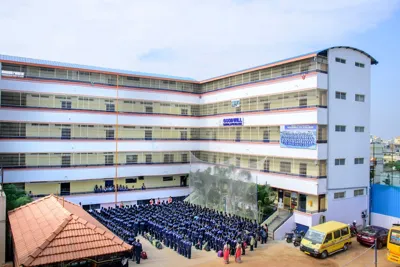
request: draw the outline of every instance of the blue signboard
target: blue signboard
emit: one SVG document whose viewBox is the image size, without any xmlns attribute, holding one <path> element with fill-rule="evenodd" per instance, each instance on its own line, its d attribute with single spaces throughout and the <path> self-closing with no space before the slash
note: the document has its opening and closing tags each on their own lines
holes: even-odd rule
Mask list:
<svg viewBox="0 0 400 267">
<path fill-rule="evenodd" d="M 242 118 L 224 118 L 222 122 L 223 126 L 243 126 L 244 124 L 244 119 Z"/>
<path fill-rule="evenodd" d="M 280 146 L 284 148 L 291 148 L 312 149 L 316 149 L 317 139 L 317 125 L 285 125 L 280 127 Z"/>
</svg>

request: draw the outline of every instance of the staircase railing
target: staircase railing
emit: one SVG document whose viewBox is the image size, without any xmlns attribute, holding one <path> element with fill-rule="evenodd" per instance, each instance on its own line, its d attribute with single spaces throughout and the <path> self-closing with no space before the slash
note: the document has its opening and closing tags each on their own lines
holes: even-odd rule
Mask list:
<svg viewBox="0 0 400 267">
<path fill-rule="evenodd" d="M 272 221 L 273 222 L 279 215 L 279 209 L 277 209 L 274 213 L 267 218 L 261 225 L 266 225 L 264 224 L 270 225 Z"/>
<path fill-rule="evenodd" d="M 273 234 L 272 239 L 275 240 L 275 231 L 281 227 L 293 214 L 293 212 L 289 212 L 285 218 L 274 228 L 276 229 L 273 229 Z"/>
</svg>

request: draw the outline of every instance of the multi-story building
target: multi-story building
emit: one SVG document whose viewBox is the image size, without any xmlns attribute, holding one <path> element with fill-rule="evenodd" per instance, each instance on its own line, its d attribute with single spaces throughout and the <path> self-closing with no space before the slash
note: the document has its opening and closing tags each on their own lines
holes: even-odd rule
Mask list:
<svg viewBox="0 0 400 267">
<path fill-rule="evenodd" d="M 351 47 L 334 47 L 201 81 L 185 78 L 143 73 L 0 55 L 1 68 L 0 149 L 4 183 L 14 183 L 35 195 L 52 194 L 74 194 L 74 202 L 102 204 L 113 201 L 101 194 L 83 194 L 92 191 L 95 185 L 105 187 L 111 185 L 116 175 L 118 185 L 141 187 L 144 182 L 147 187 L 177 186 L 186 182 L 186 175 L 189 171 L 191 154 L 210 164 L 231 164 L 250 170 L 259 183 L 267 183 L 278 191 L 278 197 L 285 208 L 295 208 L 295 223 L 310 225 L 317 223 L 323 214 L 327 219 L 348 222 L 361 219 L 361 212 L 368 209 L 370 97 L 370 67 L 378 62 L 365 52 Z M 130 193 L 124 195 L 124 201 L 129 201 Z"/>
</svg>

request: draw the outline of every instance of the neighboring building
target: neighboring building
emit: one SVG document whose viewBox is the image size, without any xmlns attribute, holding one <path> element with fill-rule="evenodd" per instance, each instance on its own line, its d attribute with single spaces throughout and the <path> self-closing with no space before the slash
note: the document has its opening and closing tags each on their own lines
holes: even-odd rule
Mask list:
<svg viewBox="0 0 400 267">
<path fill-rule="evenodd" d="M 0 185 L 0 266 L 3 266 L 5 263 L 6 254 L 5 256 L 6 241 L 6 196 L 3 190 L 2 185 Z"/>
<path fill-rule="evenodd" d="M 10 227 L 13 239 L 14 257 L 14 266 L 72 266 L 76 265 L 83 266 L 101 266 L 107 261 L 112 267 L 114 262 L 118 267 L 123 256 L 130 253 L 131 246 L 116 236 L 99 222 L 79 206 L 55 196 L 50 195 L 15 209 L 9 212 L 9 217 Z"/>
<path fill-rule="evenodd" d="M 371 166 L 374 170 L 374 183 L 381 183 L 381 176 L 384 171 L 384 146 L 381 142 L 377 141 L 372 141 L 370 145 L 370 162 Z"/>
<path fill-rule="evenodd" d="M 87 196 L 96 185 L 104 187 L 114 184 L 113 177 L 118 176 L 118 185 L 140 187 L 144 182 L 148 188 L 155 187 L 178 186 L 186 183 L 186 175 L 192 167 L 189 162 L 193 154 L 207 164 L 234 165 L 251 170 L 259 183 L 267 183 L 279 191 L 278 196 L 285 208 L 295 207 L 295 223 L 308 226 L 317 223 L 323 214 L 327 220 L 350 222 L 355 219 L 361 221 L 361 212 L 368 209 L 369 162 L 370 88 L 371 66 L 378 62 L 365 52 L 351 47 L 334 47 L 201 81 L 185 78 L 134 72 L 0 55 L 1 69 L 1 141 L 0 151 L 5 183 L 15 183 L 34 195 L 55 194 L 74 194 L 75 200 L 87 205 L 89 196 L 92 203 L 103 205 L 102 194 Z M 114 141 L 117 134 L 120 140 Z"/>
</svg>

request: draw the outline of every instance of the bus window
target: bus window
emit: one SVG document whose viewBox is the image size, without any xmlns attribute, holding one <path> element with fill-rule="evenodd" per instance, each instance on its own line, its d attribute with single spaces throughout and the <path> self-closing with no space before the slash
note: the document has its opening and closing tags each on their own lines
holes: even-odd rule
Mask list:
<svg viewBox="0 0 400 267">
<path fill-rule="evenodd" d="M 394 230 L 394 228 L 391 232 L 391 233 L 390 237 L 389 242 L 396 245 L 400 245 L 400 231 L 398 230 Z"/>
<path fill-rule="evenodd" d="M 331 241 L 332 239 L 332 233 L 328 233 L 326 236 L 324 243 L 327 243 Z"/>
<path fill-rule="evenodd" d="M 340 230 L 338 230 L 334 232 L 334 237 L 335 239 L 340 238 L 341 234 L 340 235 Z"/>
<path fill-rule="evenodd" d="M 342 229 L 341 230 L 341 235 L 344 236 L 345 236 L 349 234 L 349 229 L 350 228 L 346 227 Z"/>
</svg>

